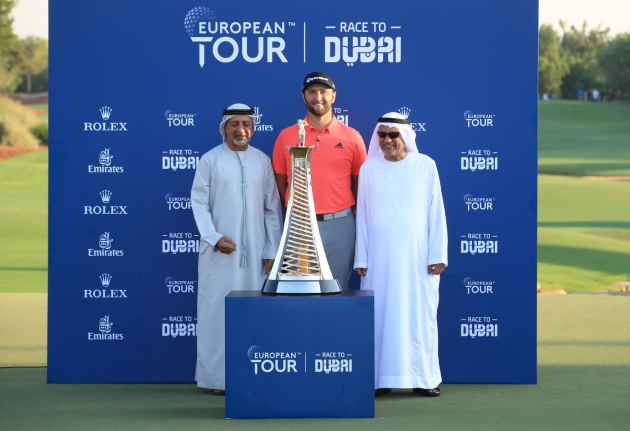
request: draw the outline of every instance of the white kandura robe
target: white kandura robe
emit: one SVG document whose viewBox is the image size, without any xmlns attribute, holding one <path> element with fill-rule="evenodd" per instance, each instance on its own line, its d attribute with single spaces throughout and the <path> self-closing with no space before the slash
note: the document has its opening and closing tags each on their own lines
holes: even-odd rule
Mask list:
<svg viewBox="0 0 630 431">
<path fill-rule="evenodd" d="M 192 210 L 200 234 L 198 298 L 197 305 L 197 360 L 195 378 L 199 387 L 214 389 L 225 389 L 225 311 L 224 298 L 231 290 L 261 290 L 264 280 L 263 259 L 274 259 L 280 243 L 282 224 L 281 206 L 270 158 L 257 149 L 249 146 L 246 151 L 231 151 L 224 142 L 202 156 L 198 164 L 191 192 Z M 219 252 L 214 246 L 222 236 L 227 236 L 237 244 L 237 250 L 229 255 Z"/>
<path fill-rule="evenodd" d="M 386 161 L 382 154 L 371 156 L 363 165 L 360 172 L 357 211 L 357 233 L 354 268 L 367 268 L 367 275 L 362 277 L 361 290 L 374 290 L 375 302 L 375 388 L 435 388 L 442 382 L 438 357 L 437 311 L 439 299 L 439 276 L 429 275 L 427 269 L 428 264 L 447 263 L 447 227 L 438 173 L 434 160 L 425 155 L 410 152 L 405 159 L 395 162 Z"/>
</svg>

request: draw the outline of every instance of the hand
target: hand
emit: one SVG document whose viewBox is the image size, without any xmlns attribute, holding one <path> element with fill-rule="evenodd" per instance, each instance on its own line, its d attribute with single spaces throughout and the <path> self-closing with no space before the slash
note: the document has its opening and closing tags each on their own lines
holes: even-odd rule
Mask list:
<svg viewBox="0 0 630 431">
<path fill-rule="evenodd" d="M 428 266 L 428 273 L 432 275 L 439 275 L 443 273 L 445 269 L 445 265 L 443 263 L 440 263 L 436 264 L 432 264 Z"/>
<path fill-rule="evenodd" d="M 216 246 L 220 252 L 228 255 L 232 253 L 232 252 L 236 250 L 236 243 L 226 236 L 224 236 L 220 238 L 221 239 L 217 242 Z"/>
<path fill-rule="evenodd" d="M 359 276 L 365 276 L 367 273 L 367 268 L 356 268 L 356 270 Z"/>
<path fill-rule="evenodd" d="M 267 275 L 270 273 L 274 263 L 274 259 L 263 259 L 263 270 L 265 275 Z"/>
</svg>

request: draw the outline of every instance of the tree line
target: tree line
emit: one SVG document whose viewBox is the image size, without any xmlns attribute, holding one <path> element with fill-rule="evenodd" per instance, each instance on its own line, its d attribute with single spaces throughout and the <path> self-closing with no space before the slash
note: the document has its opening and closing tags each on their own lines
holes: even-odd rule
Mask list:
<svg viewBox="0 0 630 431">
<path fill-rule="evenodd" d="M 48 40 L 36 37 L 28 37 L 20 40 L 13 32 L 13 20 L 11 13 L 18 0 L 0 0 L 0 94 L 6 94 L 17 90 L 29 93 L 48 90 Z"/>
<path fill-rule="evenodd" d="M 604 100 L 630 99 L 630 33 L 624 33 L 611 38 L 608 29 L 595 28 L 589 30 L 585 21 L 580 29 L 573 26 L 569 27 L 561 20 L 559 24 L 561 33 L 556 32 L 552 25 L 542 24 L 539 30 L 539 75 L 538 90 L 540 95 L 546 94 L 550 97 L 555 96 L 566 99 L 586 98 L 595 95 L 595 99 Z"/>
</svg>

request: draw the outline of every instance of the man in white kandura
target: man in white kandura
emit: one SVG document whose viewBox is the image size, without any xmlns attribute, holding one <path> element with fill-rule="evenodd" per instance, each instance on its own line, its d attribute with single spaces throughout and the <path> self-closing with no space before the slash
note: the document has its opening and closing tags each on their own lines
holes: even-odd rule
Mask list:
<svg viewBox="0 0 630 431">
<path fill-rule="evenodd" d="M 248 145 L 254 130 L 254 109 L 244 104 L 235 104 L 223 111 L 223 118 L 219 130 L 223 138 L 223 143 L 204 154 L 198 164 L 191 192 L 192 210 L 201 237 L 198 268 L 199 275 L 197 311 L 197 361 L 195 378 L 199 387 L 207 388 L 217 395 L 225 395 L 225 315 L 224 298 L 231 290 L 261 290 L 266 274 L 270 271 L 280 242 L 282 225 L 281 206 L 270 158 L 259 150 Z"/>
<path fill-rule="evenodd" d="M 357 232 L 354 267 L 362 278 L 361 289 L 375 291 L 375 394 L 380 395 L 391 392 L 391 388 L 412 388 L 416 394 L 433 397 L 441 395 L 438 386 L 441 382 L 438 354 L 437 314 L 440 276 L 447 264 L 447 228 L 438 172 L 434 161 L 427 156 L 419 153 L 415 141 L 416 134 L 405 117 L 397 113 L 388 113 L 379 119 L 370 143 L 367 160 L 360 169 L 357 211 Z"/>
</svg>

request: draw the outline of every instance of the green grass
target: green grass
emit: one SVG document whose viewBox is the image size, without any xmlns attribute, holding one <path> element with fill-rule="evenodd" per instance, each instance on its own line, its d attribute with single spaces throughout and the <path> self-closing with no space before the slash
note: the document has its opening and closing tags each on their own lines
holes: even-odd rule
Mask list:
<svg viewBox="0 0 630 431">
<path fill-rule="evenodd" d="M 0 249 L 0 292 L 47 292 L 47 196 L 48 152 L 42 151 L 27 154 L 0 161 Z"/>
<path fill-rule="evenodd" d="M 588 291 L 614 289 L 611 284 L 618 280 L 630 280 L 630 199 L 620 199 L 621 195 L 630 197 L 630 181 L 595 181 L 581 178 L 540 175 L 538 182 L 539 198 L 540 204 L 538 216 L 538 280 L 543 287 L 565 289 L 571 291 Z"/>
<path fill-rule="evenodd" d="M 630 176 L 630 106 L 602 103 L 588 103 L 572 101 L 554 101 L 539 103 L 539 173 L 563 173 L 568 176 L 539 175 L 538 256 L 538 280 L 544 288 L 561 288 L 571 291 L 591 291 L 613 289 L 612 282 L 630 279 L 630 181 L 596 181 L 578 176 Z"/>
<path fill-rule="evenodd" d="M 569 101 L 549 101 L 539 103 L 539 173 L 570 175 L 593 175 L 597 176 L 630 175 L 630 106 L 604 103 Z"/>
<path fill-rule="evenodd" d="M 108 430 L 232 430 L 273 431 L 334 429 L 341 431 L 402 430 L 531 431 L 626 431 L 630 422 L 630 410 L 627 405 L 630 380 L 630 298 L 586 295 L 538 295 L 538 385 L 441 385 L 442 395 L 435 399 L 416 396 L 408 390 L 398 390 L 376 399 L 376 415 L 375 419 L 277 420 L 225 420 L 225 398 L 213 396 L 191 384 L 117 384 L 101 385 L 45 384 L 45 368 L 0 368 L 0 428 L 13 431 L 29 430 Z M 0 327 L 7 330 L 45 311 L 45 295 L 39 294 L 42 298 L 27 305 L 18 297 L 12 308 L 18 308 L 14 314 L 5 318 L 0 312 Z M 44 334 L 35 339 L 17 339 L 6 346 L 21 349 L 24 355 L 34 348 L 46 347 Z M 0 310 L 3 303 L 5 294 L 0 294 Z M 17 322 L 14 315 L 25 317 Z"/>
</svg>

